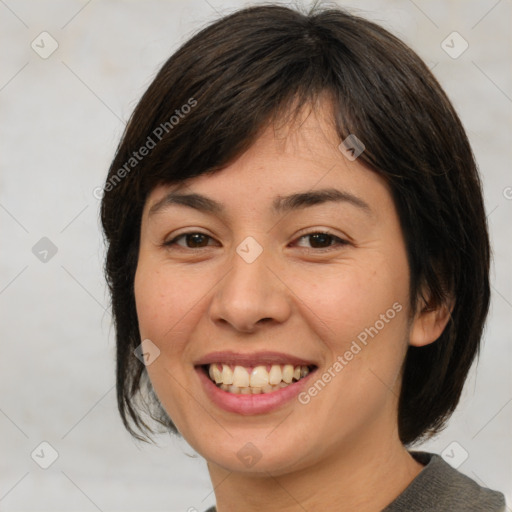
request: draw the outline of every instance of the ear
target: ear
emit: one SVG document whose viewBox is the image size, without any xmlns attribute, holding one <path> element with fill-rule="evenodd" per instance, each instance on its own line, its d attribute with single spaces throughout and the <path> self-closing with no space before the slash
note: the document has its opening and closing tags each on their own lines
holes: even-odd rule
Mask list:
<svg viewBox="0 0 512 512">
<path fill-rule="evenodd" d="M 409 340 L 409 344 L 413 346 L 420 347 L 433 343 L 440 337 L 449 321 L 456 301 L 450 299 L 448 303 L 444 303 L 434 306 L 430 306 L 425 303 L 424 299 L 420 298 L 417 311 L 411 325 Z"/>
</svg>

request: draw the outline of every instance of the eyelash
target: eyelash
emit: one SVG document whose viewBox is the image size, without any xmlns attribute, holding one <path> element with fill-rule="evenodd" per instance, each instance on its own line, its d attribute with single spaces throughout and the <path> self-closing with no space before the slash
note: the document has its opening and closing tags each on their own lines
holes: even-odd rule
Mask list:
<svg viewBox="0 0 512 512">
<path fill-rule="evenodd" d="M 338 248 L 349 244 L 349 242 L 327 231 L 314 231 L 300 236 L 297 240 L 301 240 L 316 235 L 326 235 L 332 239 L 337 240 L 337 244 L 322 248 L 302 248 L 308 251 L 315 251 L 326 252 L 332 250 L 338 249 Z M 201 235 L 210 239 L 214 239 L 205 233 L 192 231 L 183 233 L 172 239 L 163 243 L 162 246 L 168 248 L 177 245 L 176 241 L 188 235 Z M 191 248 L 178 246 L 180 250 L 198 251 L 210 246 Z"/>
</svg>

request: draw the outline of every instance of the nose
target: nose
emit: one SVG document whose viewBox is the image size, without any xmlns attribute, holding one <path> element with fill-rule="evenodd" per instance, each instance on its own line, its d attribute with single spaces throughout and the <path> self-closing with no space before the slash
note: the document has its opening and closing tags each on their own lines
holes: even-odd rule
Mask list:
<svg viewBox="0 0 512 512">
<path fill-rule="evenodd" d="M 248 333 L 256 331 L 261 325 L 274 323 L 279 324 L 285 322 L 290 315 L 291 307 L 290 291 L 278 276 L 278 272 L 272 266 L 271 258 L 264 250 L 256 260 L 249 263 L 235 253 L 232 260 L 230 269 L 219 283 L 212 298 L 210 308 L 210 319 L 217 324 L 228 325 L 237 331 Z"/>
</svg>

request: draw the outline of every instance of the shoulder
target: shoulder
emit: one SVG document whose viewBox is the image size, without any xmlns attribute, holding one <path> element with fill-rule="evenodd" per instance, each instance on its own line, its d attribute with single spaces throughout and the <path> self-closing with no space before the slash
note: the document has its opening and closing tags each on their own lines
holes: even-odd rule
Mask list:
<svg viewBox="0 0 512 512">
<path fill-rule="evenodd" d="M 404 511 L 411 512 L 417 511 L 426 512 L 439 512 L 447 510 L 451 512 L 505 512 L 505 501 L 502 493 L 480 486 L 477 482 L 453 468 L 438 455 L 424 452 L 411 452 L 411 456 L 426 466 L 400 496 L 395 499 L 383 512 L 400 512 Z"/>
</svg>

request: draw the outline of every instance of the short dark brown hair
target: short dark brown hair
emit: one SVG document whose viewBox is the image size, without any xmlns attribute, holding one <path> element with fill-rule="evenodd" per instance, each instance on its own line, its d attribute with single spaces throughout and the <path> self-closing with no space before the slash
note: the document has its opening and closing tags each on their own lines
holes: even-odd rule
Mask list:
<svg viewBox="0 0 512 512">
<path fill-rule="evenodd" d="M 478 350 L 489 305 L 489 243 L 480 180 L 472 152 L 462 125 L 447 96 L 424 62 L 406 45 L 379 25 L 337 8 L 312 8 L 307 14 L 284 6 L 267 5 L 242 9 L 207 26 L 179 48 L 162 67 L 133 112 L 109 170 L 101 206 L 101 220 L 108 247 L 104 272 L 110 289 L 117 342 L 117 399 L 122 421 L 131 434 L 143 440 L 155 430 L 141 417 L 142 403 L 149 404 L 145 412 L 172 431 L 177 431 L 151 390 L 145 367 L 134 355 L 134 350 L 141 342 L 135 305 L 134 280 L 138 257 L 142 211 L 149 193 L 159 184 L 171 184 L 221 170 L 250 147 L 265 126 L 327 94 L 331 100 L 333 122 L 341 140 L 354 133 L 367 147 L 358 159 L 386 179 L 390 187 L 403 230 L 409 263 L 411 307 L 414 312 L 421 297 L 429 307 L 455 303 L 448 325 L 437 341 L 422 348 L 410 346 L 405 358 L 398 416 L 399 436 L 406 445 L 439 431 L 458 403 L 465 379 Z M 145 384 L 150 393 L 149 402 L 139 402 Z"/>
</svg>

